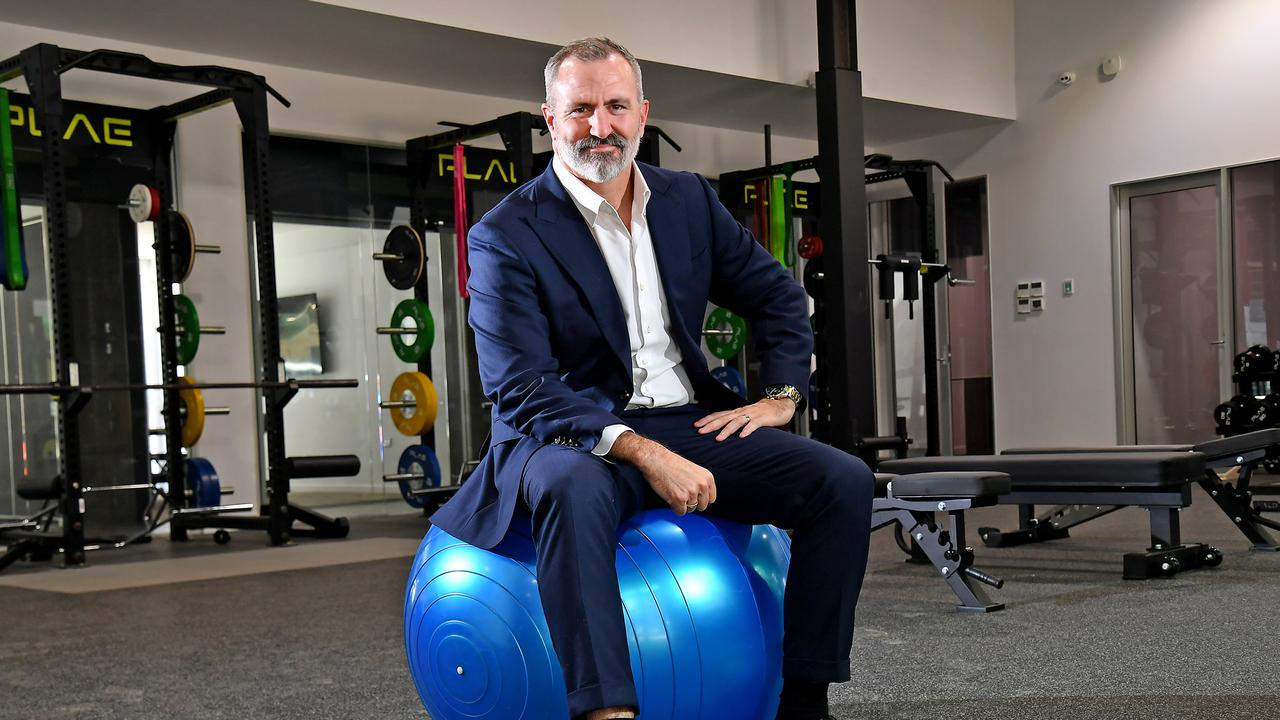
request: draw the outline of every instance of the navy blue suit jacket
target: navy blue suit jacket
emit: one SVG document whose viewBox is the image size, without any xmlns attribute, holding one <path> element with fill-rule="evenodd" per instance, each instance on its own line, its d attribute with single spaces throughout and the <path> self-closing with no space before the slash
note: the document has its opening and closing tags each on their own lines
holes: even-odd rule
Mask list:
<svg viewBox="0 0 1280 720">
<path fill-rule="evenodd" d="M 601 252 L 576 205 L 550 165 L 543 174 L 513 192 L 472 227 L 467 240 L 471 267 L 469 323 L 474 331 L 482 386 L 493 405 L 490 450 L 457 494 L 431 517 L 432 524 L 477 547 L 491 548 L 504 537 L 518 501 L 522 472 L 531 453 L 552 442 L 590 453 L 608 425 L 617 424 L 632 395 L 631 351 L 620 299 Z M 651 192 L 646 214 L 671 321 L 670 332 L 679 349 L 698 404 L 713 410 L 742 406 L 742 399 L 713 380 L 700 347 L 702 325 L 709 300 L 746 318 L 759 360 L 761 382 L 807 388 L 813 342 L 804 291 L 726 210 L 706 180 L 699 175 L 638 164 Z"/>
</svg>

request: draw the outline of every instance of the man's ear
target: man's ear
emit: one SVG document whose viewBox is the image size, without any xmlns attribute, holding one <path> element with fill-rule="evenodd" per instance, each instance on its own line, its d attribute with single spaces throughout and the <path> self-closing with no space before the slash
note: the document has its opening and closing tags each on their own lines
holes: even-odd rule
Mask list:
<svg viewBox="0 0 1280 720">
<path fill-rule="evenodd" d="M 554 130 L 554 114 L 552 109 L 545 101 L 541 106 L 541 111 L 549 131 Z"/>
</svg>

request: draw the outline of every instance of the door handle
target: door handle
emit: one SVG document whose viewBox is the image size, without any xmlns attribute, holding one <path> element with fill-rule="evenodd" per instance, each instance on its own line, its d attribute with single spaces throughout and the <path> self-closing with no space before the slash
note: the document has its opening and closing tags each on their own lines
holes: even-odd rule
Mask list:
<svg viewBox="0 0 1280 720">
<path fill-rule="evenodd" d="M 1218 341 L 1210 341 L 1209 344 L 1214 345 L 1220 346 L 1225 344 L 1226 340 L 1220 340 Z"/>
</svg>

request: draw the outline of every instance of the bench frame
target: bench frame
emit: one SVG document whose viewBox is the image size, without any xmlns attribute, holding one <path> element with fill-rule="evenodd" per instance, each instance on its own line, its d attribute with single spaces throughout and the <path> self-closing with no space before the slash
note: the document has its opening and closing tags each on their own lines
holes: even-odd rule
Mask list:
<svg viewBox="0 0 1280 720">
<path fill-rule="evenodd" d="M 965 612 L 985 613 L 1001 610 L 1006 605 L 993 601 L 977 581 L 999 589 L 1004 582 L 973 567 L 974 550 L 966 544 L 964 510 L 995 505 L 1001 496 L 965 497 L 896 498 L 893 494 L 891 485 L 885 497 L 874 498 L 871 525 L 873 531 L 897 522 L 906 530 L 912 540 L 912 549 L 919 548 L 922 558 L 912 553 L 911 561 L 931 563 L 960 601 L 956 609 Z M 938 524 L 936 516 L 940 511 L 947 514 L 946 529 Z M 911 475 L 897 476 L 907 479 Z"/>
</svg>

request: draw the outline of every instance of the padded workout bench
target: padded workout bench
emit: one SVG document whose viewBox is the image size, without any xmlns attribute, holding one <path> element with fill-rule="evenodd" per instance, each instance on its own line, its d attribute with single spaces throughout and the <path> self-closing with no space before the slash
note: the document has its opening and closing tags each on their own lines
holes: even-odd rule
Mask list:
<svg viewBox="0 0 1280 720">
<path fill-rule="evenodd" d="M 982 588 L 974 584 L 975 580 L 999 589 L 1004 582 L 973 567 L 973 550 L 965 544 L 964 511 L 970 508 L 995 505 L 1000 495 L 1010 491 L 1010 478 L 1006 474 L 990 472 L 939 472 L 909 475 L 875 474 L 876 488 L 871 526 L 873 530 L 898 522 L 903 527 L 960 600 L 958 610 L 970 612 L 988 612 L 1003 609 L 1003 603 L 994 603 Z M 947 512 L 949 519 L 948 529 L 940 528 L 935 521 L 936 512 Z"/>
<path fill-rule="evenodd" d="M 1266 528 L 1280 531 L 1280 523 L 1263 517 L 1252 503 L 1253 497 L 1250 484 L 1253 473 L 1266 459 L 1280 457 L 1280 429 L 1265 429 L 1210 441 L 1196 445 L 1170 445 L 1124 446 L 1093 448 L 1020 448 L 1003 451 L 1007 455 L 1028 455 L 1076 453 L 1168 452 L 1195 452 L 1205 457 L 1205 469 L 1198 481 L 1201 487 L 1253 545 L 1251 549 L 1262 551 L 1278 551 L 1280 546 Z M 994 530 L 994 537 L 989 540 L 984 528 L 979 531 L 988 544 L 1016 544 L 1067 537 L 1069 528 L 1116 510 L 1116 506 L 1091 506 L 1067 505 L 1058 507 L 1037 517 L 1032 516 L 1033 509 L 1029 505 L 1023 510 L 1019 530 L 1012 533 L 1004 533 Z"/>
<path fill-rule="evenodd" d="M 943 457 L 923 457 L 885 461 L 879 466 L 882 470 L 901 473 L 940 472 L 1002 472 L 1011 476 L 1012 492 L 997 497 L 997 503 L 1030 506 L 1037 504 L 1146 507 L 1150 515 L 1151 546 L 1145 551 L 1124 554 L 1124 578 L 1139 579 L 1176 574 L 1180 570 L 1219 565 L 1222 555 L 1214 548 L 1201 544 L 1182 543 L 1178 511 L 1191 504 L 1191 482 L 1205 474 L 1205 456 L 1195 452 L 1109 452 Z M 1007 545 L 1015 542 L 995 542 Z"/>
</svg>

